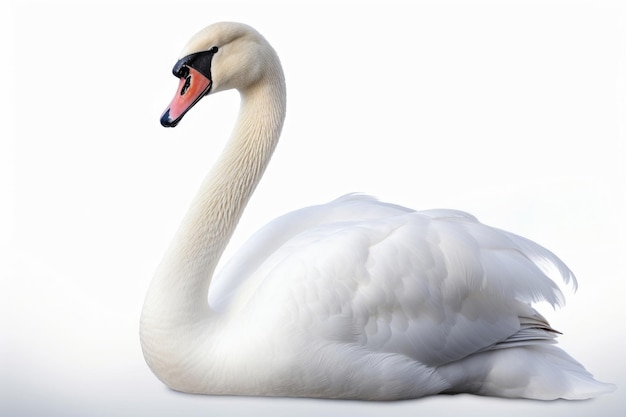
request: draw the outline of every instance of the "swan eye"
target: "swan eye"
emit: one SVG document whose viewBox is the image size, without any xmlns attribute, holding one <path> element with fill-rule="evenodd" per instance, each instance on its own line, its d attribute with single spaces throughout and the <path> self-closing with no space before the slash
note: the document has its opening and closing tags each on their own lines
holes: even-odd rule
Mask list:
<svg viewBox="0 0 626 417">
<path fill-rule="evenodd" d="M 206 77 L 210 79 L 210 74 L 211 62 L 212 56 L 220 49 L 216 46 L 212 46 L 209 50 L 188 55 L 180 59 L 173 67 L 172 72 L 176 77 L 181 79 L 189 77 L 190 67 L 200 72 Z M 186 88 L 180 91 L 182 96 L 186 90 Z"/>
<path fill-rule="evenodd" d="M 186 66 L 182 66 L 179 68 L 175 68 L 173 72 L 176 77 L 179 78 L 187 78 L 189 75 L 189 68 Z"/>
</svg>

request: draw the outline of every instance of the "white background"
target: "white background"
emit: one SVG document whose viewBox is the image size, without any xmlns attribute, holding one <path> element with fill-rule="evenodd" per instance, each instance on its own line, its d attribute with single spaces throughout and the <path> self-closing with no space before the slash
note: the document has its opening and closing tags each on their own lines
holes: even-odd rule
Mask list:
<svg viewBox="0 0 626 417">
<path fill-rule="evenodd" d="M 624 1 L 454 1 L 426 2 L 360 1 L 262 2 L 211 1 L 37 2 L 20 0 L 2 7 L 2 121 L 1 134 L 2 222 L 0 415 L 92 416 L 143 415 L 355 415 L 606 416 L 624 414 L 626 381 L 624 293 L 626 289 L 625 243 L 626 25 Z M 226 256 L 260 225 L 286 211 L 358 190 L 413 208 L 451 207 L 469 211 L 486 223 L 524 235 L 554 250 L 576 272 L 581 286 L 562 311 L 543 310 L 563 334 L 560 344 L 601 380 L 619 384 L 616 393 L 587 402 L 503 400 L 462 395 L 435 397 L 397 403 L 368 403 L 298 399 L 233 398 L 184 395 L 167 390 L 145 366 L 138 343 L 138 317 L 152 275 L 193 194 L 224 143 L 237 113 L 238 96 L 227 92 L 203 100 L 176 129 L 163 129 L 157 120 L 177 88 L 170 71 L 188 37 L 206 25 L 219 20 L 244 21 L 260 30 L 276 48 L 284 64 L 288 85 L 288 115 L 282 142 L 242 221 Z"/>
</svg>

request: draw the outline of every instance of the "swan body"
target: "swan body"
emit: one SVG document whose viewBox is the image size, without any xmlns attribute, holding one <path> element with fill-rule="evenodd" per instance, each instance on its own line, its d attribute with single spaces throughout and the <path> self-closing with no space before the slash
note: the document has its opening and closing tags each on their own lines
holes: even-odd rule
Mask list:
<svg viewBox="0 0 626 417">
<path fill-rule="evenodd" d="M 140 334 L 144 358 L 156 376 L 173 389 L 190 393 L 319 397 L 374 400 L 415 398 L 431 394 L 464 392 L 505 397 L 586 399 L 614 389 L 612 385 L 598 382 L 574 359 L 554 345 L 557 333 L 530 304 L 541 300 L 557 306 L 564 300 L 552 277 L 576 285 L 574 275 L 554 254 L 525 238 L 481 224 L 470 214 L 452 210 L 415 211 L 362 195 L 348 195 L 326 204 L 305 208 L 280 217 L 257 232 L 218 274 L 213 274 L 218 261 L 277 144 L 285 114 L 285 83 L 278 57 L 266 40 L 250 26 L 234 23 L 219 23 L 206 28 L 190 39 L 173 71 L 180 80 L 179 90 L 160 121 L 166 126 L 175 126 L 186 112 L 205 95 L 236 87 L 241 93 L 241 111 L 230 141 L 199 192 L 154 277 L 142 310 Z"/>
</svg>

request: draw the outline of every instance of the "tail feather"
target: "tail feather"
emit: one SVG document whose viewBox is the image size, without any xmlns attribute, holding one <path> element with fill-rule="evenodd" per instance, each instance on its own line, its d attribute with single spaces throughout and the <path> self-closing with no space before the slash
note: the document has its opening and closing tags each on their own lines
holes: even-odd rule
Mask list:
<svg viewBox="0 0 626 417">
<path fill-rule="evenodd" d="M 573 400 L 583 400 L 614 391 L 616 387 L 612 384 L 599 382 L 578 362 L 561 349 L 551 344 L 536 344 L 505 349 L 494 350 L 473 355 L 448 367 L 440 368 L 442 376 L 450 381 L 452 386 L 451 392 L 459 392 L 470 391 L 479 395 L 546 400 L 564 399 Z"/>
</svg>

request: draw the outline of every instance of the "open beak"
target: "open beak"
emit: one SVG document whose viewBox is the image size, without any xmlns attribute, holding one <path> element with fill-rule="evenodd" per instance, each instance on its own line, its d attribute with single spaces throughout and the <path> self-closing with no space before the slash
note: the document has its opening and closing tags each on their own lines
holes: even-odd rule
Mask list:
<svg viewBox="0 0 626 417">
<path fill-rule="evenodd" d="M 176 94 L 168 107 L 161 116 L 160 122 L 165 127 L 175 127 L 185 114 L 204 96 L 209 93 L 212 83 L 210 79 L 192 67 L 186 66 L 185 75 L 180 77 L 179 87 Z"/>
</svg>

